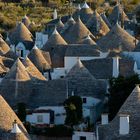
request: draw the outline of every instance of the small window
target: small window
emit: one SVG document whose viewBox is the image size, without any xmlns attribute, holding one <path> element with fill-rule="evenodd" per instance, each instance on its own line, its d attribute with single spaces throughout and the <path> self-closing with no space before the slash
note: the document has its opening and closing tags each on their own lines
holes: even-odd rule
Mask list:
<svg viewBox="0 0 140 140">
<path fill-rule="evenodd" d="M 83 98 L 83 103 L 87 103 L 87 99 L 85 98 Z"/>
<path fill-rule="evenodd" d="M 84 136 L 80 136 L 80 140 L 86 140 L 86 137 Z"/>
<path fill-rule="evenodd" d="M 23 57 L 23 50 L 21 50 L 21 57 Z"/>
<path fill-rule="evenodd" d="M 37 122 L 38 122 L 42 123 L 43 121 L 43 116 L 42 115 L 38 115 L 37 118 Z"/>
<path fill-rule="evenodd" d="M 65 76 L 60 76 L 61 79 L 65 78 L 63 77 Z"/>
</svg>

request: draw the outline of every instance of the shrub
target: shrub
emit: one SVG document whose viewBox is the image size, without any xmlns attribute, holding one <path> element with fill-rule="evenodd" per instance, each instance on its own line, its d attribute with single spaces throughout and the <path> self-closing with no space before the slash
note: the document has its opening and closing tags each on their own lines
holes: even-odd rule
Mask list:
<svg viewBox="0 0 140 140">
<path fill-rule="evenodd" d="M 51 128 L 46 128 L 46 135 L 50 137 L 68 137 L 72 136 L 73 132 L 73 129 L 65 126 L 63 125 L 59 125 L 55 126 Z"/>
</svg>

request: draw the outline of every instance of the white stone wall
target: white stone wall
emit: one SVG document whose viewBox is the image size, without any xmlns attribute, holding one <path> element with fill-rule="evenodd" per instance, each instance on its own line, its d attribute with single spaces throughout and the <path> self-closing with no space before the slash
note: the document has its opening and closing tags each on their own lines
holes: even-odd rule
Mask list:
<svg viewBox="0 0 140 140">
<path fill-rule="evenodd" d="M 96 121 L 96 116 L 98 116 L 98 111 L 96 109 L 98 105 L 98 102 L 99 104 L 101 100 L 91 97 L 82 96 L 81 98 L 84 99 L 82 98 L 86 98 L 86 101 L 88 102 L 84 103 L 83 104 L 83 117 L 85 118 L 89 117 L 90 118 L 90 122 L 93 123 L 94 121 L 95 119 Z"/>
<path fill-rule="evenodd" d="M 75 131 L 72 137 L 72 140 L 80 140 L 80 137 L 86 137 L 86 140 L 96 140 L 95 134 L 92 132 L 85 132 L 79 131 Z"/>
<path fill-rule="evenodd" d="M 36 34 L 35 43 L 38 48 L 42 48 L 46 43 L 48 40 L 48 35 L 46 34 L 41 33 L 43 32 L 36 32 Z"/>
<path fill-rule="evenodd" d="M 54 111 L 54 124 L 58 125 L 60 124 L 64 124 L 66 116 L 65 110 L 63 106 L 47 106 L 43 107 L 40 107 L 36 109 L 39 110 L 49 110 L 49 109 Z M 30 122 L 32 124 L 50 124 L 50 113 L 33 113 L 26 116 L 26 121 Z M 41 115 L 43 116 L 43 121 L 42 123 L 37 121 L 37 116 L 38 116 Z"/>
<path fill-rule="evenodd" d="M 134 69 L 135 73 L 139 74 L 140 76 L 140 52 L 123 52 L 123 54 L 127 57 L 128 57 L 132 58 L 135 62 Z"/>
<path fill-rule="evenodd" d="M 30 122 L 32 124 L 50 124 L 50 113 L 34 113 L 30 115 L 27 115 L 26 117 L 26 121 Z M 42 116 L 43 117 L 43 121 L 42 122 L 38 122 L 38 118 L 37 120 L 38 116 Z"/>
<path fill-rule="evenodd" d="M 54 68 L 52 73 L 51 71 L 51 78 L 54 79 L 59 79 L 66 76 L 67 72 L 66 72 L 65 68 Z"/>
<path fill-rule="evenodd" d="M 26 49 L 23 43 L 21 42 L 19 42 L 16 47 L 16 54 L 19 56 L 21 56 L 21 51 L 23 51 L 23 57 L 25 58 L 27 54 Z"/>
<path fill-rule="evenodd" d="M 73 57 L 69 56 L 68 58 L 67 55 L 64 59 L 64 68 L 54 68 L 54 70 L 55 71 L 51 72 L 52 79 L 58 79 L 62 77 L 62 76 L 65 77 L 66 75 L 70 70 L 77 62 L 77 59 L 84 60 L 88 60 L 97 59 L 104 58 L 109 54 L 107 53 L 102 53 L 101 52 L 100 57 L 79 57 L 77 56 Z"/>
<path fill-rule="evenodd" d="M 91 97 L 83 96 L 80 98 L 84 99 L 82 98 L 86 98 L 87 102 L 88 103 L 83 103 L 83 106 L 86 107 L 92 106 L 97 104 L 101 101 L 99 99 Z"/>
<path fill-rule="evenodd" d="M 73 57 L 65 57 L 64 60 L 64 65 L 67 72 L 69 72 L 72 67 L 76 64 L 78 58 L 81 60 L 90 60 L 98 58 L 99 57 L 80 57 L 77 56 Z"/>
<path fill-rule="evenodd" d="M 119 57 L 113 57 L 113 71 L 112 76 L 116 78 L 119 76 Z"/>
<path fill-rule="evenodd" d="M 120 116 L 120 127 L 119 131 L 120 135 L 124 135 L 129 134 L 129 115 L 124 115 Z"/>
</svg>

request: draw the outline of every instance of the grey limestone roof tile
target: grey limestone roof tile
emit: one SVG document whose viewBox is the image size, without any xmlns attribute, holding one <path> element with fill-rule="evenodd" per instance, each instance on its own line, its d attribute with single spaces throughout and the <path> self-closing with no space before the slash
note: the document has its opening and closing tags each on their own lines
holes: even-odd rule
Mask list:
<svg viewBox="0 0 140 140">
<path fill-rule="evenodd" d="M 123 9 L 121 4 L 117 4 L 113 9 L 112 13 L 110 14 L 108 18 L 111 24 L 114 25 L 119 21 L 122 20 L 123 17 L 124 21 L 129 21 L 129 19 L 127 15 L 125 13 Z"/>
<path fill-rule="evenodd" d="M 135 139 L 133 140 L 138 140 L 140 136 L 139 130 L 140 130 L 139 126 L 140 120 L 139 114 L 140 100 L 140 89 L 138 85 L 135 88 L 126 100 L 120 109 L 116 116 L 108 125 L 100 126 L 99 127 L 99 138 L 103 140 L 130 140 Z M 125 135 L 119 135 L 119 115 L 122 114 L 126 114 L 130 116 L 130 122 L 129 120 L 130 125 L 130 129 L 129 134 Z"/>
<path fill-rule="evenodd" d="M 100 47 L 102 52 L 103 51 L 108 52 L 108 51 L 113 50 L 127 51 L 131 51 L 135 49 L 136 45 L 135 47 L 135 38 L 128 33 L 123 29 L 122 29 L 118 23 L 115 25 L 114 25 L 112 29 L 104 36 L 100 38 L 97 42 L 97 43 Z"/>
<path fill-rule="evenodd" d="M 17 45 L 19 42 L 22 42 L 25 46 L 27 50 L 31 50 L 33 46 L 33 37 L 31 33 L 25 25 L 21 22 L 19 22 L 15 28 L 15 29 L 10 32 L 9 37 L 11 44 Z"/>
<path fill-rule="evenodd" d="M 46 71 L 47 70 L 51 68 L 50 64 L 51 63 L 47 61 L 44 56 L 41 50 L 35 46 L 33 48 L 28 55 L 28 57 L 32 62 L 38 69 L 40 72 Z"/>
<path fill-rule="evenodd" d="M 5 139 L 6 140 L 6 138 L 10 138 L 7 140 L 28 140 L 30 139 L 28 134 L 25 128 L 22 123 L 14 112 L 8 104 L 0 94 L 0 111 L 1 109 L 0 114 L 0 139 L 4 140 L 5 137 Z M 19 127 L 21 131 L 21 134 L 17 134 L 17 138 L 13 133 L 13 137 L 11 132 L 11 135 L 10 133 L 13 126 L 13 122 L 16 120 Z"/>
<path fill-rule="evenodd" d="M 65 56 L 72 56 L 70 57 L 75 56 L 79 57 L 82 56 L 90 56 L 93 57 L 91 56 L 98 57 L 100 56 L 100 51 L 98 50 L 98 46 L 96 45 L 80 44 L 75 44 L 77 45 L 69 45 L 67 46 Z"/>
<path fill-rule="evenodd" d="M 68 44 L 77 44 L 83 40 L 81 39 L 83 39 L 89 35 L 90 35 L 92 39 L 96 39 L 95 38 L 85 25 L 83 23 L 79 17 L 78 20 L 76 22 L 68 31 L 61 34 L 64 39 L 65 39 Z"/>
<path fill-rule="evenodd" d="M 91 18 L 89 18 L 89 19 L 86 24 L 86 25 L 95 36 L 96 34 L 98 35 L 101 34 L 99 35 L 104 35 L 108 33 L 110 30 L 108 26 L 104 21 L 100 15 L 98 14 L 97 10 L 95 10 Z"/>
<path fill-rule="evenodd" d="M 22 23 L 24 23 L 24 25 L 28 28 L 30 26 L 31 22 L 28 16 L 26 14 L 22 19 Z"/>
</svg>

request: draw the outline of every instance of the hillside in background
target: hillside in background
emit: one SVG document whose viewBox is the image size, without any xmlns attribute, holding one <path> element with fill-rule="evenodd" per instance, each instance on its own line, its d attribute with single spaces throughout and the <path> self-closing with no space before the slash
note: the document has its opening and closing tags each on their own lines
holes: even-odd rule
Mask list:
<svg viewBox="0 0 140 140">
<path fill-rule="evenodd" d="M 6 32 L 14 28 L 16 24 L 16 22 L 21 21 L 22 18 L 26 15 L 28 16 L 33 23 L 35 23 L 35 25 L 32 32 L 37 31 L 43 30 L 46 23 L 52 19 L 52 14 L 54 9 L 57 8 L 59 16 L 63 16 L 65 13 L 65 15 L 69 13 L 70 6 L 69 1 L 63 0 L 28 0 L 30 1 L 22 0 L 1 0 L 0 3 L 0 32 L 4 37 L 6 36 Z M 98 6 L 98 11 L 101 12 L 105 9 L 108 15 L 109 13 L 112 9 L 112 6 L 115 5 L 116 2 L 111 0 L 106 1 L 107 2 L 109 2 L 111 6 L 107 7 L 106 8 L 105 1 L 106 0 L 89 0 L 89 5 L 93 8 L 91 9 L 96 9 Z M 140 0 L 122 0 L 123 5 L 124 3 L 124 8 L 126 12 L 130 12 L 133 11 L 133 10 L 140 1 Z M 83 2 L 83 0 L 75 0 L 74 3 L 75 6 L 78 2 Z"/>
</svg>

